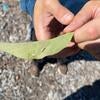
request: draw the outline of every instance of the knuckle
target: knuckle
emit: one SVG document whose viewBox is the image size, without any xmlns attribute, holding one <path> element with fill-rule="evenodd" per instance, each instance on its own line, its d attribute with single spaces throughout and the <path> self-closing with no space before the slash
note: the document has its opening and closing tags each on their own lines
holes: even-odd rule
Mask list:
<svg viewBox="0 0 100 100">
<path fill-rule="evenodd" d="M 90 0 L 92 1 L 88 1 L 87 4 L 88 6 L 92 6 L 96 3 L 98 3 L 94 0 Z"/>
<path fill-rule="evenodd" d="M 59 2 L 58 0 L 45 0 L 44 2 L 44 6 L 49 9 L 51 9 L 55 8 L 55 5 L 56 7 Z"/>
<path fill-rule="evenodd" d="M 96 39 L 97 37 L 97 31 L 95 27 L 91 27 L 87 29 L 87 34 L 89 34 L 90 39 Z"/>
<path fill-rule="evenodd" d="M 100 1 L 98 0 L 90 0 L 92 1 L 88 1 L 85 5 L 85 7 L 90 9 L 91 11 L 91 8 L 94 12 L 99 6 L 100 9 Z"/>
<path fill-rule="evenodd" d="M 49 8 L 52 2 L 51 1 L 53 0 L 45 0 L 44 5 L 44 6 L 48 8 L 48 6 Z"/>
</svg>

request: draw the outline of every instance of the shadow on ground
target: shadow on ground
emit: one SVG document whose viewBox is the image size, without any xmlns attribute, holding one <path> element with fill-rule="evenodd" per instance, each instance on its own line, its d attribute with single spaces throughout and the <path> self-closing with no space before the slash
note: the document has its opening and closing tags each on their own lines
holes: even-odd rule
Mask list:
<svg viewBox="0 0 100 100">
<path fill-rule="evenodd" d="M 93 85 L 88 85 L 83 87 L 78 90 L 76 90 L 78 91 L 74 93 L 64 99 L 65 100 L 100 100 L 100 80 L 98 80 L 94 82 Z"/>
<path fill-rule="evenodd" d="M 35 62 L 38 67 L 39 65 L 39 69 L 42 70 L 44 65 L 48 63 L 54 64 L 55 63 L 60 63 L 60 65 L 61 65 L 65 64 L 66 66 L 70 63 L 76 61 L 82 60 L 89 61 L 98 61 L 96 59 L 87 52 L 85 51 L 80 51 L 79 53 L 70 57 L 64 58 L 65 59 L 60 58 L 62 59 L 50 58 L 46 57 L 40 60 L 36 60 Z"/>
</svg>

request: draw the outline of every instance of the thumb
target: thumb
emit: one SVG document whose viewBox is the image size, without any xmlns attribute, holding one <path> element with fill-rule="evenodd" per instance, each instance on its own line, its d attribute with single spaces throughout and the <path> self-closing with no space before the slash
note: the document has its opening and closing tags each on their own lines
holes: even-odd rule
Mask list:
<svg viewBox="0 0 100 100">
<path fill-rule="evenodd" d="M 58 0 L 56 0 L 52 2 L 54 3 L 50 4 L 50 2 L 48 8 L 51 14 L 53 14 L 53 15 L 60 23 L 65 25 L 69 24 L 72 20 L 74 16 L 74 14 L 62 5 L 60 3 Z"/>
</svg>

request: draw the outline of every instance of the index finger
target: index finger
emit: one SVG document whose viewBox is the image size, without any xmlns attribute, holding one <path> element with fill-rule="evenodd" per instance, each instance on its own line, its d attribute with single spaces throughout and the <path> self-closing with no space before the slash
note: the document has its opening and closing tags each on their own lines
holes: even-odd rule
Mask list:
<svg viewBox="0 0 100 100">
<path fill-rule="evenodd" d="M 82 42 L 94 40 L 100 38 L 100 18 L 96 18 L 98 19 L 95 19 L 89 22 L 77 30 L 75 31 L 74 38 L 77 43 L 81 43 Z"/>
</svg>

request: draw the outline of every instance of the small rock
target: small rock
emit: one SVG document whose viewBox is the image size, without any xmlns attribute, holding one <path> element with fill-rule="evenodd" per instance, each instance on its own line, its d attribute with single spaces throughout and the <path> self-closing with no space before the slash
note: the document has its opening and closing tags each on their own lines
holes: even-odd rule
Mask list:
<svg viewBox="0 0 100 100">
<path fill-rule="evenodd" d="M 40 71 L 38 67 L 37 66 L 33 64 L 33 66 L 32 66 L 28 69 L 28 73 L 29 72 L 31 76 L 39 76 Z"/>
<path fill-rule="evenodd" d="M 18 41 L 19 38 L 18 37 L 14 35 L 10 35 L 9 40 L 10 42 L 14 42 Z"/>
<path fill-rule="evenodd" d="M 0 15 L 2 18 L 3 13 L 4 12 L 0 11 Z"/>
<path fill-rule="evenodd" d="M 2 22 L 1 29 L 1 30 L 6 28 L 6 27 L 8 24 L 4 22 L 3 24 Z"/>
<path fill-rule="evenodd" d="M 63 65 L 58 64 L 58 72 L 61 74 L 67 74 L 68 69 L 66 65 L 63 64 Z"/>
<path fill-rule="evenodd" d="M 0 74 L 2 74 L 2 69 L 0 69 Z"/>
<path fill-rule="evenodd" d="M 19 74 L 15 76 L 15 80 L 18 81 L 20 79 L 20 75 Z"/>
<path fill-rule="evenodd" d="M 31 88 L 27 86 L 28 87 L 26 87 L 29 93 L 32 93 L 32 89 Z"/>
</svg>

